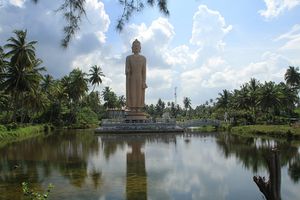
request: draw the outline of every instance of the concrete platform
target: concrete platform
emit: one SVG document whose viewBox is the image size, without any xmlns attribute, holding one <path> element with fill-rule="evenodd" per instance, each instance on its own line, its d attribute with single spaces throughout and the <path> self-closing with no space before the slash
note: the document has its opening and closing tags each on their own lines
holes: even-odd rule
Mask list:
<svg viewBox="0 0 300 200">
<path fill-rule="evenodd" d="M 105 119 L 107 120 L 102 120 L 102 122 L 101 127 L 95 129 L 95 133 L 118 133 L 122 134 L 129 133 L 180 133 L 184 132 L 183 128 L 180 127 L 176 125 L 176 121 L 174 120 L 161 120 L 157 121 L 145 120 L 142 121 L 136 120 L 129 121 L 125 119 L 111 120 Z"/>
</svg>

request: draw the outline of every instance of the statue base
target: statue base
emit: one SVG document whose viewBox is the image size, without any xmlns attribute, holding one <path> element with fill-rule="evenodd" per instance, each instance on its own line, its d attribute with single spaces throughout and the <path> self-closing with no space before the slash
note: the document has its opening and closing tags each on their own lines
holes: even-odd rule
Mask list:
<svg viewBox="0 0 300 200">
<path fill-rule="evenodd" d="M 125 122 L 138 122 L 142 123 L 143 122 L 147 122 L 148 119 L 146 114 L 144 112 L 134 111 L 129 111 L 125 117 Z"/>
<path fill-rule="evenodd" d="M 94 131 L 97 133 L 117 133 L 115 134 L 130 133 L 180 133 L 184 132 L 184 129 L 176 125 L 176 120 L 174 119 L 166 119 L 168 120 L 161 119 L 157 119 L 154 121 L 150 119 L 147 118 L 146 115 L 140 115 L 142 114 L 138 115 L 130 115 L 125 117 L 127 118 L 115 119 L 103 119 L 101 123 L 101 127 L 98 128 Z"/>
</svg>

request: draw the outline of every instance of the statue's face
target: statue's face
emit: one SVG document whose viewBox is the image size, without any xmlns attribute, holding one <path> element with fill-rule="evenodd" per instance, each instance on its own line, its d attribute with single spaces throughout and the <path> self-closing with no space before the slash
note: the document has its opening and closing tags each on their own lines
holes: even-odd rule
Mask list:
<svg viewBox="0 0 300 200">
<path fill-rule="evenodd" d="M 139 43 L 133 43 L 132 46 L 132 51 L 135 55 L 136 54 L 140 53 L 141 49 L 141 47 Z"/>
</svg>

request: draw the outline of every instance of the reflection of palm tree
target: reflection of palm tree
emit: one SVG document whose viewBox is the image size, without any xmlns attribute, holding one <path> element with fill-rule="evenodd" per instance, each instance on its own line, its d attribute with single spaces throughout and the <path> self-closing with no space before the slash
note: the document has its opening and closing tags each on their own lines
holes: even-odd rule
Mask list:
<svg viewBox="0 0 300 200">
<path fill-rule="evenodd" d="M 281 178 L 281 174 L 280 159 L 279 154 L 277 150 L 272 150 L 271 154 L 267 157 L 266 158 L 269 174 L 269 180 L 265 182 L 265 177 L 258 176 L 254 176 L 253 179 L 256 184 L 259 188 L 262 193 L 263 193 L 267 200 L 280 200 L 281 198 L 280 192 Z"/>
</svg>

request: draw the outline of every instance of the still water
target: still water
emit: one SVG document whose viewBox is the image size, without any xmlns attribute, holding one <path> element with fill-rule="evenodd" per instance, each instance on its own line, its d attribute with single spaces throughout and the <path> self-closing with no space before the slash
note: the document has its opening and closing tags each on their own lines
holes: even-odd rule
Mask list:
<svg viewBox="0 0 300 200">
<path fill-rule="evenodd" d="M 30 186 L 38 190 L 46 189 L 49 182 L 55 186 L 50 193 L 50 200 L 60 200 L 65 199 L 74 200 L 127 199 L 156 199 L 161 200 L 176 199 L 180 200 L 189 199 L 213 199 L 244 200 L 265 199 L 253 179 L 253 176 L 265 176 L 267 181 L 270 177 L 277 189 L 273 192 L 280 195 L 285 200 L 300 200 L 300 142 L 290 141 L 278 141 L 236 137 L 225 134 L 208 134 L 202 133 L 135 135 L 94 135 L 92 131 L 73 131 L 61 132 L 44 137 L 39 137 L 16 143 L 10 144 L 0 148 L 0 200 L 14 200 L 23 199 L 21 185 L 23 181 L 29 182 Z M 275 167 L 270 165 L 274 146 L 279 150 L 277 162 L 278 171 L 271 170 Z"/>
</svg>

